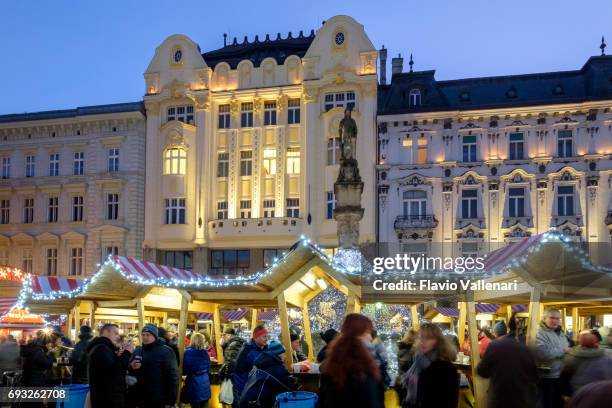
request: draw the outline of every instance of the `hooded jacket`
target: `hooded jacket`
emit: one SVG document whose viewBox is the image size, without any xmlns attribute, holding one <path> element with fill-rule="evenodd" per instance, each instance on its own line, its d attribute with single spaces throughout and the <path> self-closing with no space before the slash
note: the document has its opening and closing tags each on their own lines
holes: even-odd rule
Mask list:
<svg viewBox="0 0 612 408">
<path fill-rule="evenodd" d="M 21 349 L 20 354 L 23 360 L 23 364 L 22 385 L 31 387 L 34 386 L 47 386 L 47 371 L 52 368 L 54 358 L 52 353 L 47 351 L 38 341 L 34 341 L 25 345 Z"/>
<path fill-rule="evenodd" d="M 560 377 L 563 361 L 565 354 L 565 349 L 569 348 L 569 343 L 565 335 L 560 328 L 553 330 L 549 328 L 542 322 L 540 324 L 540 328 L 536 336 L 535 345 L 539 361 L 550 368 L 550 372 L 541 374 L 541 378 L 550 378 L 552 379 Z"/>
<path fill-rule="evenodd" d="M 199 350 L 191 347 L 184 352 L 183 369 L 183 374 L 186 375 L 185 387 L 187 387 L 187 398 L 189 403 L 200 403 L 204 401 L 208 401 L 211 397 L 211 392 L 209 376 L 210 365 L 211 361 L 208 353 L 206 349 Z"/>
<path fill-rule="evenodd" d="M 219 376 L 221 380 L 229 378 L 233 375 L 236 361 L 238 357 L 245 342 L 246 341 L 237 335 L 233 335 L 226 343 L 222 345 L 224 360 L 223 364 L 219 371 Z"/>
<path fill-rule="evenodd" d="M 172 349 L 158 339 L 150 344 L 144 344 L 136 349 L 134 353 L 135 356 L 142 355 L 142 363 L 140 368 L 136 370 L 130 370 L 130 373 L 137 377 L 136 390 L 136 398 L 139 407 L 154 407 L 160 405 L 174 405 L 177 399 L 179 383 L 179 377 L 177 363 L 175 355 Z"/>
<path fill-rule="evenodd" d="M 250 372 L 257 357 L 263 352 L 267 350 L 267 345 L 261 348 L 257 345 L 253 339 L 247 343 L 245 343 L 236 360 L 234 374 L 232 377 L 232 381 L 234 389 L 239 395 L 242 393 Z"/>
<path fill-rule="evenodd" d="M 247 407 L 253 406 L 260 407 L 273 407 L 276 396 L 284 392 L 292 391 L 297 389 L 297 382 L 295 378 L 291 376 L 279 356 L 267 351 L 258 354 L 254 362 L 254 368 L 250 373 L 240 399 L 240 407 Z"/>
<path fill-rule="evenodd" d="M 90 387 L 91 408 L 100 408 L 111 407 L 122 408 L 126 406 L 125 401 L 126 388 L 125 377 L 128 364 L 131 354 L 129 351 L 124 351 L 119 357 L 116 353 L 119 349 L 106 337 L 99 336 L 93 339 L 88 345 L 86 351 L 88 355 L 88 376 Z"/>
<path fill-rule="evenodd" d="M 595 348 L 585 348 L 581 346 L 577 346 L 565 355 L 561 377 L 570 384 L 570 391 L 572 394 L 587 384 L 599 381 L 612 380 L 612 358 L 603 349 Z"/>
<path fill-rule="evenodd" d="M 77 342 L 69 359 L 69 363 L 72 367 L 72 382 L 76 384 L 88 384 L 88 359 L 87 348 L 93 337 L 91 334 L 82 334 L 78 336 L 81 341 Z"/>
</svg>

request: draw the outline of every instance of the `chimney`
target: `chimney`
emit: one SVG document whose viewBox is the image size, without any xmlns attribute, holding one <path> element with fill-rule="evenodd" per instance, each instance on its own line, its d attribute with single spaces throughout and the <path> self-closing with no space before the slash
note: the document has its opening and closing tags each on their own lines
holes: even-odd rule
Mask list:
<svg viewBox="0 0 612 408">
<path fill-rule="evenodd" d="M 387 50 L 383 45 L 381 49 L 379 50 L 380 68 L 380 84 L 385 86 L 386 82 L 386 72 L 387 54 Z"/>
<path fill-rule="evenodd" d="M 398 57 L 392 58 L 392 75 L 399 74 L 401 74 L 403 70 L 403 59 L 399 53 Z"/>
</svg>

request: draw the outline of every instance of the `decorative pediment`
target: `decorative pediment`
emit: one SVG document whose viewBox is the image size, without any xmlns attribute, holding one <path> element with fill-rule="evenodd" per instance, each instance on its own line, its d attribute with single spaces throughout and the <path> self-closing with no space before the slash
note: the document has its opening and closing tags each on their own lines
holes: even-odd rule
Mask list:
<svg viewBox="0 0 612 408">
<path fill-rule="evenodd" d="M 421 185 L 429 185 L 433 184 L 426 178 L 425 177 L 415 173 L 407 176 L 400 179 L 398 179 L 398 184 L 401 186 L 410 186 L 415 187 Z"/>
<path fill-rule="evenodd" d="M 161 133 L 164 141 L 164 148 L 173 147 L 180 147 L 185 149 L 189 149 L 189 145 L 185 142 L 184 131 L 186 127 L 193 128 L 193 126 L 177 121 L 172 121 L 163 125 L 161 129 Z"/>
<path fill-rule="evenodd" d="M 503 183 L 523 183 L 530 182 L 535 176 L 526 172 L 522 169 L 514 169 L 513 171 L 506 175 L 501 176 L 500 179 Z"/>
<path fill-rule="evenodd" d="M 473 171 L 469 171 L 454 179 L 455 182 L 461 185 L 475 185 L 480 184 L 486 181 L 487 177 L 486 176 L 482 176 L 477 173 Z"/>
<path fill-rule="evenodd" d="M 519 222 L 518 222 L 512 226 L 509 231 L 504 234 L 504 237 L 510 239 L 518 239 L 528 237 L 532 235 L 533 234 L 529 231 L 527 226 L 523 225 Z"/>
<path fill-rule="evenodd" d="M 550 173 L 549 176 L 552 180 L 565 181 L 579 181 L 585 173 L 580 171 L 579 171 L 572 167 L 566 166 L 559 170 L 558 172 Z"/>
<path fill-rule="evenodd" d="M 171 82 L 167 84 L 163 87 L 163 91 L 168 91 L 171 97 L 175 99 L 181 99 L 186 97 L 188 92 L 190 88 L 189 84 L 175 79 Z"/>
<path fill-rule="evenodd" d="M 556 125 L 562 124 L 560 125 L 569 124 L 576 124 L 579 122 L 567 116 L 566 116 L 561 119 L 555 122 L 555 126 Z"/>
<path fill-rule="evenodd" d="M 21 232 L 12 236 L 11 237 L 11 241 L 16 244 L 19 245 L 19 244 L 26 245 L 32 245 L 34 237 L 28 234 Z"/>
<path fill-rule="evenodd" d="M 45 232 L 40 234 L 35 237 L 37 241 L 42 242 L 51 242 L 56 243 L 59 241 L 59 237 L 57 235 L 49 233 L 50 232 Z"/>
<path fill-rule="evenodd" d="M 574 223 L 569 220 L 568 220 L 557 226 L 557 230 L 563 234 L 564 236 L 571 237 L 581 237 L 582 235 L 582 227 Z"/>
<path fill-rule="evenodd" d="M 75 231 L 70 231 L 60 235 L 61 238 L 66 241 L 70 240 L 73 241 L 84 241 L 86 237 L 84 234 L 79 233 Z"/>
<path fill-rule="evenodd" d="M 462 228 L 457 234 L 457 239 L 480 239 L 484 238 L 484 232 L 481 231 L 481 228 L 471 223 L 469 223 Z"/>
<path fill-rule="evenodd" d="M 472 122 L 468 122 L 467 124 L 459 128 L 461 129 L 458 130 L 478 130 L 483 128 L 479 125 L 475 124 Z"/>
</svg>

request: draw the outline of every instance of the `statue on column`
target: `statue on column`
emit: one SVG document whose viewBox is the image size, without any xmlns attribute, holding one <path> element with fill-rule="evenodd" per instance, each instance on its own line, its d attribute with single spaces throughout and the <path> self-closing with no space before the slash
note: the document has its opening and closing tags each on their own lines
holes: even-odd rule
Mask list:
<svg viewBox="0 0 612 408">
<path fill-rule="evenodd" d="M 357 125 L 355 121 L 351 116 L 351 109 L 345 108 L 344 117 L 340 122 L 338 131 L 341 145 L 340 171 L 338 181 L 353 181 L 360 182 L 361 180 L 359 173 L 358 164 L 356 158 L 357 153 L 356 149 L 357 137 Z"/>
</svg>

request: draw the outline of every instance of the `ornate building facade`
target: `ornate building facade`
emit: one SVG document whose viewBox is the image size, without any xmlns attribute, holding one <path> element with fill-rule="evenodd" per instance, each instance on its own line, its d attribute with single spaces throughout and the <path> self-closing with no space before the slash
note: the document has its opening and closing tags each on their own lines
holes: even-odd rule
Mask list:
<svg viewBox="0 0 612 408">
<path fill-rule="evenodd" d="M 433 71 L 413 71 L 411 58 L 409 72 L 402 72 L 402 61 L 399 57 L 392 60 L 393 72 L 390 84 L 381 84 L 379 91 L 377 180 L 378 188 L 379 241 L 406 244 L 408 250 L 426 250 L 433 243 L 455 244 L 444 247 L 465 254 L 485 253 L 516 239 L 556 228 L 579 241 L 610 242 L 612 198 L 612 56 L 591 57 L 581 69 L 574 71 L 437 81 Z"/>
<path fill-rule="evenodd" d="M 144 220 L 145 120 L 143 103 L 137 102 L 120 104 L 82 107 L 76 109 L 0 116 L 0 265 L 9 265 L 20 268 L 25 272 L 54 276 L 89 276 L 97 269 L 96 265 L 110 253 L 142 257 L 142 241 L 144 234 Z"/>
<path fill-rule="evenodd" d="M 339 150 L 338 127 L 345 108 L 351 108 L 359 129 L 357 155 L 364 181 L 369 188 L 364 191 L 363 204 L 365 215 L 361 225 L 361 242 L 375 242 L 375 139 L 377 100 L 377 52 L 360 24 L 348 16 L 335 16 L 324 23 L 315 33 L 249 39 L 228 41 L 220 49 L 203 53 L 195 42 L 182 35 L 170 36 L 159 46 L 145 74 L 147 126 L 146 206 L 144 250 L 147 259 L 208 274 L 239 274 L 262 270 L 303 234 L 320 244 L 333 247 L 337 246 L 333 189 L 338 170 Z"/>
</svg>

